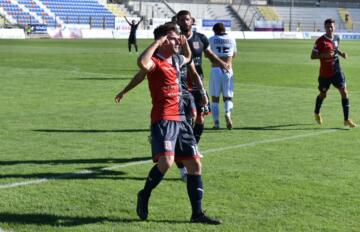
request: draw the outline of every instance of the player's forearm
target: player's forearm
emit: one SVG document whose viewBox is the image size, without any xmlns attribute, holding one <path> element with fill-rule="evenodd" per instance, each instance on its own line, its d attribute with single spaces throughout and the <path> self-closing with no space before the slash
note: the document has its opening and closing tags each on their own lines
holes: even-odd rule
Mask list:
<svg viewBox="0 0 360 232">
<path fill-rule="evenodd" d="M 185 39 L 185 43 L 182 46 L 183 54 L 185 58 L 184 63 L 186 63 L 190 62 L 192 54 L 191 51 L 190 47 L 187 41 Z"/>
<path fill-rule="evenodd" d="M 197 73 L 194 63 L 192 62 L 189 68 L 190 74 L 197 87 L 203 95 L 206 95 L 206 93 L 205 89 L 203 85 L 203 83 L 199 74 Z"/>
<path fill-rule="evenodd" d="M 137 62 L 140 69 L 141 69 L 147 72 L 148 71 L 150 70 L 152 64 L 151 59 L 151 58 L 154 54 L 156 50 L 160 45 L 160 42 L 157 40 L 156 40 L 146 49 L 145 50 L 139 57 Z"/>
<path fill-rule="evenodd" d="M 122 91 L 124 95 L 125 94 L 134 88 L 138 85 L 145 79 L 146 73 L 142 72 L 144 71 L 139 71 L 128 84 L 127 87 L 126 85 Z"/>
</svg>

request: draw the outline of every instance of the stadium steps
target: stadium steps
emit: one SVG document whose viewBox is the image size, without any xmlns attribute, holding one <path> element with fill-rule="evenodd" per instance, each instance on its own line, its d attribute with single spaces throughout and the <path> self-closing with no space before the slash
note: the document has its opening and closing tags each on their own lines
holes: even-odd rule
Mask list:
<svg viewBox="0 0 360 232">
<path fill-rule="evenodd" d="M 126 13 L 120 8 L 118 4 L 112 4 L 108 3 L 110 4 L 106 4 L 106 8 L 112 12 L 116 17 L 122 17 L 126 16 Z"/>
<path fill-rule="evenodd" d="M 353 24 L 350 14 L 346 8 L 339 8 L 338 11 L 341 19 L 345 26 L 347 30 L 353 30 Z"/>
<path fill-rule="evenodd" d="M 279 21 L 281 20 L 280 17 L 274 8 L 266 6 L 257 6 L 257 8 L 258 10 L 265 19 L 267 21 Z"/>
</svg>

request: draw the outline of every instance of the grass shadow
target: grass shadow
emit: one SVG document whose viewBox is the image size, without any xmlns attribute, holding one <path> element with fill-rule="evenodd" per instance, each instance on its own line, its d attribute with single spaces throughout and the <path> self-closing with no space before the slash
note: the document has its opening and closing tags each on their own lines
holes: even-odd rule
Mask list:
<svg viewBox="0 0 360 232">
<path fill-rule="evenodd" d="M 30 131 L 36 132 L 53 133 L 130 133 L 145 132 L 149 132 L 151 131 L 147 128 L 148 129 L 111 129 L 107 130 L 99 129 L 34 129 Z"/>
</svg>

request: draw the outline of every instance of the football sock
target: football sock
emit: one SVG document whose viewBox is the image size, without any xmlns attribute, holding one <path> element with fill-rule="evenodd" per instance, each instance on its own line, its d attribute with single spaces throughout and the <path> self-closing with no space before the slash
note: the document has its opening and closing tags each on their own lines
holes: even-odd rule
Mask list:
<svg viewBox="0 0 360 232">
<path fill-rule="evenodd" d="M 139 46 L 135 45 L 134 44 L 136 52 L 138 52 L 138 47 Z"/>
<path fill-rule="evenodd" d="M 226 100 L 224 103 L 224 107 L 225 113 L 226 113 L 230 112 L 230 114 L 233 108 L 233 102 L 230 100 Z"/>
<path fill-rule="evenodd" d="M 130 53 L 131 51 L 131 44 L 128 44 L 128 49 Z"/>
<path fill-rule="evenodd" d="M 164 174 L 161 173 L 156 164 L 150 171 L 144 187 L 144 192 L 143 192 L 146 196 L 150 196 L 152 190 L 160 183 L 163 178 Z"/>
<path fill-rule="evenodd" d="M 187 175 L 187 189 L 189 198 L 191 203 L 192 209 L 192 214 L 195 215 L 200 214 L 202 211 L 202 207 L 203 189 L 201 175 Z"/>
<path fill-rule="evenodd" d="M 317 96 L 315 106 L 315 111 L 313 111 L 317 114 L 321 113 L 320 112 L 320 110 L 323 100 L 323 99 L 319 97 L 321 96 Z"/>
<path fill-rule="evenodd" d="M 344 117 L 344 120 L 348 120 L 349 116 L 349 106 L 350 108 L 349 102 L 349 98 L 345 98 L 343 99 L 342 100 L 342 105 Z"/>
<path fill-rule="evenodd" d="M 212 115 L 214 122 L 217 121 L 219 121 L 219 103 L 212 102 L 211 106 L 212 114 Z"/>
<path fill-rule="evenodd" d="M 203 124 L 199 124 L 195 123 L 195 125 L 193 129 L 194 135 L 197 143 L 199 143 L 201 136 L 204 130 L 204 126 Z"/>
</svg>

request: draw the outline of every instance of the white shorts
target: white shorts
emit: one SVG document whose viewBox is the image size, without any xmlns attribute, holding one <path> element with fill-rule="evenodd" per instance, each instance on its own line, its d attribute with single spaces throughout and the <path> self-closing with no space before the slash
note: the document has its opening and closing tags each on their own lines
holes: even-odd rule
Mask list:
<svg viewBox="0 0 360 232">
<path fill-rule="evenodd" d="M 223 72 L 222 68 L 217 67 L 213 67 L 212 69 L 211 67 L 210 80 L 210 95 L 216 97 L 220 97 L 221 92 L 223 96 L 224 97 L 233 97 L 234 85 L 233 77 L 233 73 L 232 69 L 227 72 Z"/>
</svg>

